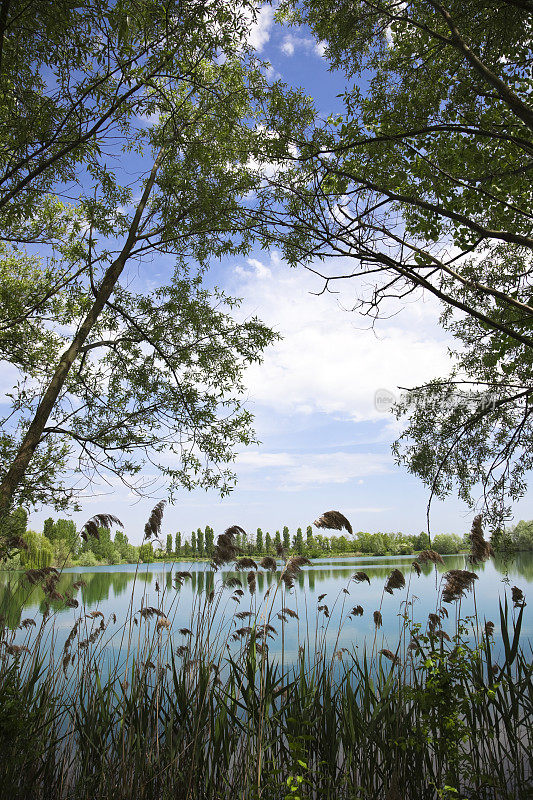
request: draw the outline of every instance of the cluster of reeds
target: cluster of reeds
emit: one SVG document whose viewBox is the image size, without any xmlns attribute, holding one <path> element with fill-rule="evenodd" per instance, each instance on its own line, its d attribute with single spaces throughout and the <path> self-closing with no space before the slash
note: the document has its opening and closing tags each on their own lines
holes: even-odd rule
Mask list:
<svg viewBox="0 0 533 800">
<path fill-rule="evenodd" d="M 493 549 L 490 542 L 486 541 L 483 535 L 482 520 L 482 515 L 480 514 L 474 518 L 469 538 L 470 540 L 470 555 L 469 557 L 470 563 L 474 565 L 484 561 L 494 554 Z"/>
<path fill-rule="evenodd" d="M 341 630 L 329 630 L 334 607 L 340 608 L 340 624 L 366 613 L 361 603 L 344 612 L 349 590 L 345 588 L 327 605 L 319 594 L 316 614 L 292 605 L 294 579 L 308 562 L 296 556 L 283 563 L 249 563 L 234 548 L 235 527 L 218 537 L 214 564 L 233 562 L 237 574 L 196 594 L 187 621 L 180 612 L 181 587 L 191 577 L 189 572 L 176 572 L 173 587 L 157 591 L 157 606 L 142 602 L 123 620 L 81 607 L 61 652 L 53 646 L 54 618 L 22 621 L 18 631 L 3 630 L 0 651 L 0 794 L 1 798 L 145 800 L 225 800 L 231 798 L 325 800 L 448 800 L 457 797 L 479 800 L 523 800 L 530 796 L 533 698 L 532 668 L 519 644 L 526 598 L 517 586 L 500 607 L 501 648 L 495 640 L 495 623 L 464 622 L 457 612 L 454 632 L 442 630 L 449 602 L 459 607 L 465 592 L 474 590 L 475 574 L 464 570 L 449 570 L 436 593 L 436 607 L 424 627 L 414 619 L 408 592 L 420 563 L 435 563 L 437 553 L 421 553 L 407 582 L 401 570 L 392 570 L 383 586 L 383 594 L 405 589 L 396 649 L 380 648 L 376 637 L 383 622 L 382 607 L 372 612 L 375 626 L 374 644 L 363 651 L 338 645 Z M 298 627 L 300 647 L 296 659 L 270 655 L 267 642 L 286 636 L 287 625 Z M 278 570 L 277 579 L 261 597 L 256 588 L 259 569 Z M 350 581 L 357 586 L 371 580 L 365 572 L 356 572 Z M 150 535 L 159 530 L 161 520 L 156 519 Z"/>
</svg>

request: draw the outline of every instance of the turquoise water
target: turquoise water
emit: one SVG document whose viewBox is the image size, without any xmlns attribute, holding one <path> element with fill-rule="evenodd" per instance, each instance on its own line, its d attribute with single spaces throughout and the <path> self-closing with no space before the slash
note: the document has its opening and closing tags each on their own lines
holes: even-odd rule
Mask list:
<svg viewBox="0 0 533 800">
<path fill-rule="evenodd" d="M 362 650 L 372 646 L 376 632 L 372 612 L 381 610 L 383 623 L 376 636 L 377 646 L 395 650 L 398 643 L 403 613 L 425 625 L 428 613 L 436 611 L 437 590 L 444 572 L 449 569 L 471 569 L 462 555 L 444 557 L 445 565 L 425 565 L 419 577 L 411 570 L 412 556 L 320 558 L 302 569 L 292 590 L 276 589 L 280 573 L 258 571 L 256 593 L 250 595 L 245 574 L 224 569 L 214 572 L 208 563 L 185 562 L 126 565 L 65 569 L 57 586 L 60 594 L 70 591 L 79 604 L 75 609 L 66 607 L 60 600 L 52 603 L 47 627 L 54 630 L 55 645 L 61 648 L 77 617 L 95 611 L 101 612 L 107 622 L 115 614 L 117 629 L 134 613 L 147 606 L 162 610 L 171 622 L 170 630 L 177 643 L 186 643 L 187 637 L 177 631 L 181 628 L 190 628 L 193 608 L 203 605 L 212 609 L 218 626 L 226 638 L 248 623 L 247 619 L 236 619 L 235 614 L 243 611 L 264 612 L 263 596 L 270 590 L 266 601 L 271 612 L 269 621 L 277 629 L 269 643 L 271 654 L 282 651 L 286 660 L 293 661 L 301 644 L 312 647 L 317 636 L 331 652 L 342 648 Z M 510 587 L 516 585 L 527 595 L 533 583 L 533 553 L 522 553 L 507 562 L 500 558 L 492 559 L 474 569 L 478 576 L 474 593 L 469 593 L 461 602 L 461 618 L 473 616 L 476 610 L 481 621 L 492 620 L 496 625 L 496 643 L 499 629 L 499 601 L 506 593 L 510 603 Z M 0 612 L 14 631 L 24 619 L 32 618 L 39 626 L 46 604 L 42 590 L 22 584 L 18 573 L 0 572 Z M 382 590 L 392 568 L 403 570 L 407 587 L 394 591 L 393 597 Z M 522 631 L 522 643 L 532 636 L 533 619 L 531 602 L 525 609 Z M 457 604 L 444 604 L 450 614 L 441 627 L 451 635 L 454 631 Z M 221 585 L 231 578 L 240 578 L 243 592 L 241 597 Z M 299 615 L 282 624 L 276 615 L 283 605 Z M 177 571 L 189 571 L 191 575 L 178 590 L 173 578 Z M 350 577 L 360 569 L 368 573 L 370 584 L 353 582 Z M 111 651 L 118 646 L 121 637 L 109 635 L 105 646 Z M 347 617 L 356 604 L 364 608 L 363 616 Z M 80 578 L 86 585 L 73 590 L 71 585 Z M 14 635 L 20 642 L 27 631 L 21 630 Z M 213 602 L 208 605 L 207 596 L 214 590 Z M 327 605 L 326 609 L 318 610 L 318 605 Z"/>
</svg>

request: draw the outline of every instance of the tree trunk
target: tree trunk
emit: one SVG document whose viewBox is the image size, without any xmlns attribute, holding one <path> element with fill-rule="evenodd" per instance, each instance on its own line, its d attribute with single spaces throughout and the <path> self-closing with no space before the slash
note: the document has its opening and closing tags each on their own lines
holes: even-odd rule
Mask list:
<svg viewBox="0 0 533 800">
<path fill-rule="evenodd" d="M 87 314 L 71 344 L 63 354 L 38 407 L 16 455 L 0 485 L 0 520 L 9 513 L 13 497 L 29 465 L 70 370 L 82 347 L 114 289 L 135 243 L 140 221 L 154 184 L 163 155 L 162 149 L 157 156 L 131 224 L 126 241 L 119 255 L 109 267 L 105 274 L 92 306 Z"/>
</svg>

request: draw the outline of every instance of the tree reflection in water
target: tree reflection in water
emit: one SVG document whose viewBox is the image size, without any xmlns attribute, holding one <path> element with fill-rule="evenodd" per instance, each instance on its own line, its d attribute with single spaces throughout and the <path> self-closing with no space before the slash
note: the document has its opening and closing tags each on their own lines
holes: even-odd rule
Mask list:
<svg viewBox="0 0 533 800">
<path fill-rule="evenodd" d="M 413 556 L 322 559 L 316 560 L 298 574 L 291 595 L 283 589 L 285 604 L 305 610 L 310 623 L 326 626 L 326 619 L 317 612 L 317 596 L 325 594 L 331 616 L 327 624 L 333 631 L 351 607 L 359 604 L 365 608 L 365 616 L 349 622 L 346 631 L 346 643 L 358 641 L 371 632 L 372 611 L 382 606 L 384 621 L 383 636 L 397 635 L 402 591 L 395 592 L 395 596 L 383 595 L 384 584 L 393 568 L 400 569 L 411 583 L 410 594 L 416 598 L 413 614 L 420 622 L 435 608 L 435 587 L 446 570 L 470 568 L 464 555 L 444 556 L 444 565 L 421 564 L 421 577 L 414 575 L 411 568 Z M 68 608 L 63 600 L 55 600 L 50 605 L 50 612 L 55 614 L 59 631 L 68 630 L 75 616 L 99 608 L 105 615 L 116 614 L 117 619 L 126 618 L 132 590 L 134 584 L 133 610 L 138 610 L 143 605 L 158 605 L 170 602 L 179 605 L 180 625 L 186 622 L 196 598 L 208 595 L 230 579 L 238 579 L 244 592 L 238 604 L 241 610 L 253 606 L 279 579 L 280 572 L 260 571 L 256 575 L 257 586 L 255 598 L 249 595 L 246 573 L 224 569 L 215 574 L 208 563 L 179 562 L 172 564 L 155 563 L 140 566 L 137 573 L 135 564 L 96 568 L 75 568 L 62 572 L 57 589 L 60 595 L 72 594 L 81 606 L 77 609 Z M 477 565 L 476 598 L 481 611 L 488 618 L 498 619 L 498 595 L 503 594 L 502 580 L 518 583 L 525 593 L 533 580 L 533 553 L 519 553 L 508 560 L 499 555 L 487 562 Z M 22 578 L 23 573 L 0 572 L 0 613 L 10 628 L 16 629 L 23 618 L 42 614 L 46 609 L 47 602 L 40 587 L 30 587 Z M 190 570 L 192 578 L 181 586 L 178 595 L 173 577 L 178 570 Z M 352 583 L 351 578 L 356 570 L 364 570 L 370 578 L 370 586 Z M 230 592 L 224 591 L 223 613 L 230 615 L 236 612 L 235 603 L 229 603 Z M 77 589 L 71 587 L 80 579 L 86 584 Z"/>
</svg>

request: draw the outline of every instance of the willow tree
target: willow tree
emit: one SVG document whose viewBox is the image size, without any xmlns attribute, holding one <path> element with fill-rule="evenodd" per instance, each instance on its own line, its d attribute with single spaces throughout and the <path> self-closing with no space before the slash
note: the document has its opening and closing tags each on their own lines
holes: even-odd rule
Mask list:
<svg viewBox="0 0 533 800">
<path fill-rule="evenodd" d="M 322 278 L 324 291 L 331 290 L 342 280 L 352 280 L 355 308 L 373 321 L 428 292 L 444 305 L 443 322 L 459 339 L 457 360 L 452 374 L 415 389 L 397 411 L 411 416 L 412 423 L 396 449 L 398 457 L 442 498 L 455 487 L 466 502 L 472 502 L 481 482 L 486 509 L 495 523 L 505 515 L 506 499 L 524 494 L 526 472 L 533 464 L 532 389 L 533 306 L 531 302 L 533 108 L 531 104 L 531 0 L 412 0 L 341 0 L 333 6 L 324 0 L 289 0 L 281 5 L 281 15 L 309 25 L 324 47 L 331 66 L 345 73 L 344 110 L 313 126 L 287 150 L 284 169 L 278 169 L 257 207 L 259 225 L 267 242 L 276 234 L 284 241 L 285 255 L 294 264 L 305 264 Z"/>
<path fill-rule="evenodd" d="M 23 9 L 3 3 L 0 127 L 9 132 L 0 149 L 0 228 L 2 232 L 0 356 L 14 371 L 16 380 L 2 425 L 0 511 L 4 515 L 13 503 L 49 503 L 61 508 L 98 476 L 125 481 L 136 492 L 148 491 L 155 474 L 161 476 L 171 497 L 178 486 L 218 487 L 224 493 L 234 482 L 230 465 L 236 445 L 252 441 L 251 417 L 241 404 L 243 368 L 256 359 L 275 335 L 255 318 L 238 322 L 237 301 L 202 285 L 202 275 L 211 260 L 245 251 L 249 245 L 243 200 L 261 180 L 251 165 L 262 140 L 257 121 L 267 103 L 277 103 L 278 87 L 269 87 L 246 41 L 255 12 L 255 3 L 141 0 L 134 5 L 112 2 L 51 4 L 30 0 Z M 146 264 L 159 261 L 171 275 L 165 284 L 151 288 Z"/>
</svg>

